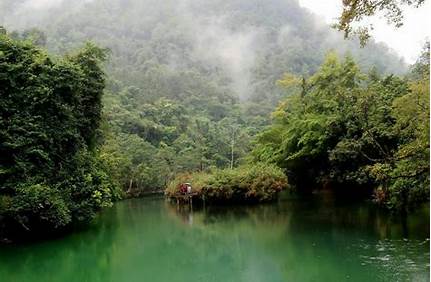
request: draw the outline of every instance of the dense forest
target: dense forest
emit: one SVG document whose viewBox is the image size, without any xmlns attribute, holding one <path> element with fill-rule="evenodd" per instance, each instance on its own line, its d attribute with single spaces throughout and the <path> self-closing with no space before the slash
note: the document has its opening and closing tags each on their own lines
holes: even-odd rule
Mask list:
<svg viewBox="0 0 431 282">
<path fill-rule="evenodd" d="M 397 210 L 407 210 L 429 200 L 429 60 L 430 45 L 426 44 L 421 57 L 407 76 L 401 78 L 393 75 L 381 76 L 373 70 L 364 74 L 350 56 L 341 61 L 335 54 L 329 54 L 320 68 L 314 75 L 307 79 L 297 77 L 288 73 L 277 83 L 287 88 L 293 88 L 295 93 L 282 102 L 273 113 L 273 122 L 270 128 L 259 134 L 253 152 L 254 159 L 277 164 L 286 169 L 290 182 L 301 190 L 315 187 L 316 181 L 324 185 L 341 186 L 340 190 L 346 194 L 354 194 L 370 188 L 374 190 L 374 200 Z"/>
<path fill-rule="evenodd" d="M 349 51 L 364 69 L 375 67 L 379 73 L 403 73 L 407 66 L 385 47 L 372 42 L 362 50 L 356 41 L 344 41 L 342 36 L 317 19 L 295 1 L 272 0 L 263 4 L 259 1 L 163 1 L 147 1 L 113 0 L 108 4 L 104 1 L 82 1 L 64 2 L 46 11 L 40 11 L 33 17 L 15 18 L 28 6 L 9 5 L 13 10 L 3 16 L 7 30 L 20 30 L 16 37 L 31 37 L 54 53 L 60 54 L 80 46 L 87 39 L 111 50 L 110 58 L 106 66 L 108 77 L 106 93 L 104 100 L 107 139 L 103 149 L 121 171 L 116 171 L 119 181 L 131 194 L 147 189 L 161 188 L 179 171 L 200 170 L 215 167 L 223 168 L 239 164 L 249 149 L 249 142 L 253 136 L 269 123 L 269 114 L 286 93 L 276 82 L 286 72 L 302 75 L 311 75 L 317 70 L 328 50 L 334 49 L 341 55 Z M 55 19 L 45 17 L 51 13 L 57 13 Z"/>
<path fill-rule="evenodd" d="M 234 190 L 242 185 L 237 183 L 256 176 L 246 173 L 247 165 L 268 166 L 281 184 L 267 187 L 284 187 L 288 182 L 279 174 L 282 170 L 293 190 L 305 193 L 326 185 L 346 193 L 371 195 L 379 203 L 395 210 L 409 210 L 429 199 L 429 43 L 424 49 L 423 55 L 411 69 L 386 46 L 370 40 L 362 49 L 357 38 L 347 40 L 293 0 L 247 1 L 243 0 L 189 1 L 120 0 L 60 1 L 50 6 L 38 7 L 25 0 L 17 1 L 0 2 L 0 25 L 4 26 L 0 40 L 1 127 L 0 170 L 0 216 L 7 219 L 2 224 L 15 224 L 24 229 L 45 225 L 57 227 L 93 218 L 96 211 L 118 199 L 164 189 L 179 175 L 186 173 L 205 180 L 201 191 L 209 191 L 208 187 L 224 187 L 208 171 L 226 179 Z"/>
<path fill-rule="evenodd" d="M 11 232 L 23 229 L 31 231 L 54 227 L 64 227 L 75 221 L 90 221 L 101 207 L 111 206 L 113 200 L 120 198 L 120 192 L 104 169 L 98 150 L 99 127 L 102 113 L 101 99 L 104 87 L 104 75 L 100 66 L 106 55 L 106 51 L 90 44 L 86 45 L 83 49 L 64 58 L 54 60 L 31 43 L 13 40 L 4 34 L 0 34 L 0 78 L 1 90 L 0 110 L 1 118 L 0 177 L 1 192 L 0 196 L 1 232 Z"/>
</svg>

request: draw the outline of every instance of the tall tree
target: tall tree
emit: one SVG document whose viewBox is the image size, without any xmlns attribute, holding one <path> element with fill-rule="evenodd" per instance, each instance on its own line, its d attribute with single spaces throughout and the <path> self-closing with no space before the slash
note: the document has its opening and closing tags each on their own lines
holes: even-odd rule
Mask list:
<svg viewBox="0 0 431 282">
<path fill-rule="evenodd" d="M 413 208 L 428 200 L 429 182 L 429 48 L 425 48 L 424 54 L 414 68 L 410 81 L 392 75 L 382 77 L 372 70 L 369 74 L 362 73 L 352 59 L 348 57 L 341 63 L 334 54 L 330 54 L 318 72 L 308 79 L 300 79 L 288 74 L 278 83 L 296 93 L 284 100 L 273 114 L 274 120 L 272 126 L 258 136 L 257 144 L 253 151 L 255 161 L 263 161 L 277 164 L 286 170 L 290 183 L 295 185 L 301 191 L 309 192 L 310 188 L 329 184 L 334 188 L 338 187 L 345 193 L 352 194 L 375 191 L 373 199 L 389 207 L 403 211 Z"/>
<path fill-rule="evenodd" d="M 0 233 L 4 234 L 13 230 L 22 235 L 23 231 L 50 230 L 66 226 L 73 222 L 90 220 L 100 208 L 110 205 L 116 195 L 116 191 L 99 160 L 95 138 L 101 114 L 101 98 L 104 87 L 103 73 L 101 65 L 105 57 L 105 51 L 91 44 L 87 45 L 80 51 L 63 59 L 52 60 L 45 52 L 28 41 L 14 40 L 5 35 L 0 35 L 0 203 Z"/>
</svg>

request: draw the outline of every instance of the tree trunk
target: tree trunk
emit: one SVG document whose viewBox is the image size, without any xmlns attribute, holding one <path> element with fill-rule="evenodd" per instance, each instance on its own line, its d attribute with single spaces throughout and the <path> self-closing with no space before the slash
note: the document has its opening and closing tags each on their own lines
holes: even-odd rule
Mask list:
<svg viewBox="0 0 431 282">
<path fill-rule="evenodd" d="M 133 179 L 130 179 L 129 186 L 129 187 L 126 193 L 130 193 L 131 192 L 133 183 Z"/>
<path fill-rule="evenodd" d="M 233 130 L 232 135 L 231 150 L 231 161 L 230 168 L 233 169 L 234 161 L 234 153 L 235 137 L 235 133 Z"/>
</svg>

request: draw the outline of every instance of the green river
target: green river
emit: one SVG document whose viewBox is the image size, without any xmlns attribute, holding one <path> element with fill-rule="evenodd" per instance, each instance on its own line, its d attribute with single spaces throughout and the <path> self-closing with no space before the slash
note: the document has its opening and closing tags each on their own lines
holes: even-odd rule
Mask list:
<svg viewBox="0 0 431 282">
<path fill-rule="evenodd" d="M 34 243 L 0 246 L 0 282 L 99 281 L 122 281 L 126 282 L 143 281 L 153 282 L 164 281 L 214 281 L 218 282 L 289 281 L 297 282 L 306 281 L 358 281 L 362 282 L 383 281 L 429 281 L 429 208 L 405 218 L 391 216 L 369 204 L 341 204 L 331 198 L 323 199 L 297 200 L 283 197 L 276 203 L 255 206 L 217 207 L 195 208 L 191 211 L 185 207 L 178 209 L 161 198 L 148 198 L 128 200 L 117 203 L 113 208 L 104 210 L 91 226 L 60 238 Z"/>
</svg>

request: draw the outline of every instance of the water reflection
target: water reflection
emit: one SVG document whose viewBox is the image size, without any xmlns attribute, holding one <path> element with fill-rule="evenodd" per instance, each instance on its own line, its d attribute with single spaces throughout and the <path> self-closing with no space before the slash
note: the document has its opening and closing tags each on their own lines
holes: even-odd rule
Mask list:
<svg viewBox="0 0 431 282">
<path fill-rule="evenodd" d="M 285 199 L 274 205 L 249 206 L 229 208 L 223 207 L 211 207 L 204 210 L 194 210 L 195 224 L 205 231 L 224 230 L 222 236 L 241 236 L 255 241 L 252 247 L 258 246 L 270 251 L 272 259 L 276 258 L 274 264 L 284 262 L 287 267 L 282 279 L 294 279 L 289 281 L 342 281 L 347 280 L 352 281 L 428 281 L 429 265 L 429 208 L 408 217 L 395 217 L 371 204 L 357 204 L 349 203 L 341 204 L 333 200 L 315 198 L 308 201 L 302 201 Z M 189 209 L 177 210 L 171 207 L 171 211 L 178 216 L 185 217 Z M 271 281 L 278 281 L 274 276 Z M 224 229 L 223 224 L 230 227 Z"/>
<path fill-rule="evenodd" d="M 404 219 L 394 218 L 370 205 L 344 204 L 331 199 L 310 199 L 306 201 L 284 198 L 277 203 L 257 206 L 188 208 L 169 204 L 162 199 L 138 199 L 121 202 L 111 209 L 106 210 L 91 227 L 57 240 L 16 247 L 0 247 L 0 281 L 204 281 L 390 281 L 428 281 L 429 269 L 429 209 Z"/>
</svg>

